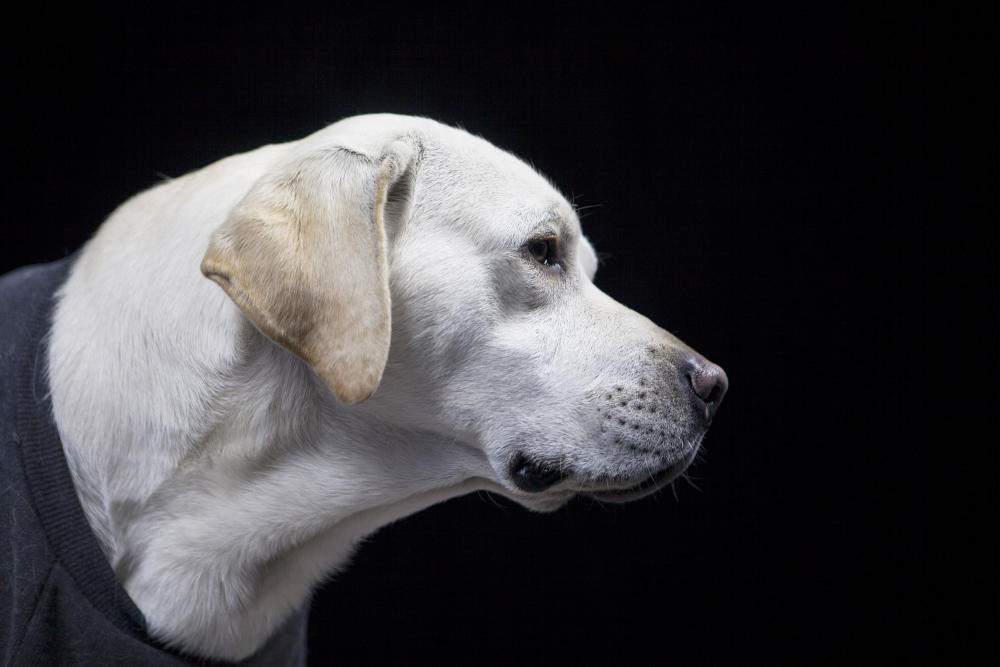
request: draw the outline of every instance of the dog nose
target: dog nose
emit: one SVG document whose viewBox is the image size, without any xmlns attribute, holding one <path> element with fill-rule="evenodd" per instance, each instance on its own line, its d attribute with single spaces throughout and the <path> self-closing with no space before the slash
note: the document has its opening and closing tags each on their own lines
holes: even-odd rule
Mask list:
<svg viewBox="0 0 1000 667">
<path fill-rule="evenodd" d="M 721 367 L 699 357 L 689 361 L 689 368 L 687 375 L 693 392 L 695 396 L 694 400 L 696 407 L 703 410 L 707 419 L 712 420 L 728 389 L 728 378 L 725 372 Z"/>
</svg>

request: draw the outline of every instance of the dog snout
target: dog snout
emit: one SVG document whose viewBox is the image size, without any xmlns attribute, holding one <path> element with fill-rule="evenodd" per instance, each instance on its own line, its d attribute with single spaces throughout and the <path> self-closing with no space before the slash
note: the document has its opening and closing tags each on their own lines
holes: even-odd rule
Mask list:
<svg viewBox="0 0 1000 667">
<path fill-rule="evenodd" d="M 692 394 L 692 400 L 697 412 L 705 415 L 706 420 L 712 420 L 728 389 L 728 378 L 724 370 L 719 366 L 699 356 L 690 358 L 687 362 L 686 374 Z"/>
</svg>

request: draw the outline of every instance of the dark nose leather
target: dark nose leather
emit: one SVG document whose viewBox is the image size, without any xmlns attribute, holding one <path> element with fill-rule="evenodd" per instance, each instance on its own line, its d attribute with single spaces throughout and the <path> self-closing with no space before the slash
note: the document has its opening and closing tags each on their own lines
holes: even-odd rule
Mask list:
<svg viewBox="0 0 1000 667">
<path fill-rule="evenodd" d="M 725 371 L 719 366 L 699 357 L 690 360 L 687 375 L 694 396 L 693 399 L 697 408 L 704 413 L 708 421 L 713 418 L 727 391 L 729 382 Z"/>
</svg>

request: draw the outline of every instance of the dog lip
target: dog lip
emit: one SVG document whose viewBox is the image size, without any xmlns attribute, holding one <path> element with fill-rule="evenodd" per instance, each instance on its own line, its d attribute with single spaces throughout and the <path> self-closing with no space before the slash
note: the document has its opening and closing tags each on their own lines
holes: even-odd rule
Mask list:
<svg viewBox="0 0 1000 667">
<path fill-rule="evenodd" d="M 515 486 L 522 491 L 530 493 L 538 493 L 549 488 L 565 478 L 566 474 L 560 467 L 529 458 L 522 453 L 517 453 L 510 467 L 510 476 Z"/>
<path fill-rule="evenodd" d="M 631 486 L 618 489 L 611 489 L 595 491 L 589 491 L 588 495 L 599 501 L 606 502 L 623 503 L 639 499 L 656 491 L 671 482 L 683 473 L 693 459 L 694 451 L 682 459 L 662 469 L 643 481 Z"/>
</svg>

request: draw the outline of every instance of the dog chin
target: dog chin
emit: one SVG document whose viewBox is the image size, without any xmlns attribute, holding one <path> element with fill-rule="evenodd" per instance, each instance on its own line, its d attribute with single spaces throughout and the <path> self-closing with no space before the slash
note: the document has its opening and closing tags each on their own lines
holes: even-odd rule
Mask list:
<svg viewBox="0 0 1000 667">
<path fill-rule="evenodd" d="M 503 494 L 529 510 L 540 513 L 551 513 L 561 508 L 569 502 L 577 493 L 573 491 L 559 490 L 552 490 L 554 491 L 543 492 L 535 494 L 527 494 L 519 492 L 513 493 L 508 492 Z"/>
</svg>

